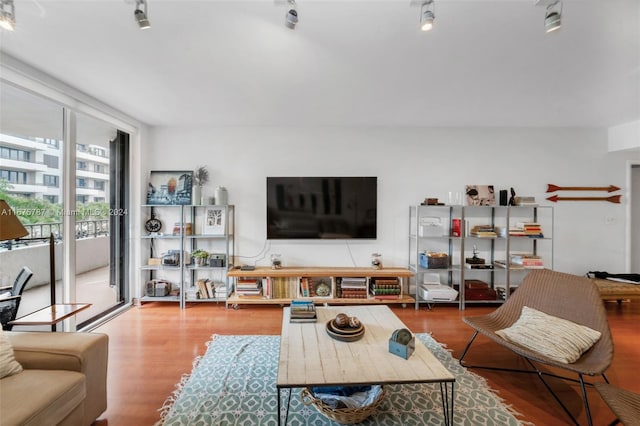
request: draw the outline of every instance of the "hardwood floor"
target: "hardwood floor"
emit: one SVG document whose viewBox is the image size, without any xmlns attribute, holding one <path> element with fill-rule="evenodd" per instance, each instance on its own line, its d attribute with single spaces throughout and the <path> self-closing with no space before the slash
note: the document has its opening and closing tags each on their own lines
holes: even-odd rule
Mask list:
<svg viewBox="0 0 640 426">
<path fill-rule="evenodd" d="M 194 358 L 205 353 L 207 343 L 213 334 L 279 334 L 281 325 L 281 308 L 273 306 L 242 306 L 239 310 L 225 309 L 223 304 L 190 304 L 187 309 L 181 310 L 174 304 L 153 303 L 133 308 L 94 330 L 110 335 L 108 386 L 108 409 L 95 424 L 102 426 L 152 425 L 159 420 L 159 410 L 165 400 L 173 391 L 183 375 L 191 371 Z M 570 424 L 569 420 L 536 375 L 501 373 L 477 369 L 474 372 L 486 378 L 490 387 L 520 414 L 522 420 L 545 426 Z M 612 384 L 640 393 L 640 327 L 640 302 L 618 304 L 614 302 L 606 303 L 615 346 L 614 362 L 606 374 Z M 456 307 L 438 306 L 434 310 L 394 307 L 394 311 L 413 332 L 430 332 L 435 339 L 447 345 L 455 358 L 459 357 L 473 330 L 461 321 L 464 315 L 480 315 L 495 309 L 491 307 L 470 307 L 460 312 Z M 485 338 L 479 336 L 468 356 L 469 361 L 505 366 L 525 364 L 510 352 L 502 349 Z M 554 388 L 582 424 L 586 424 L 579 386 L 560 381 L 553 381 Z M 595 425 L 607 425 L 615 418 L 593 388 L 588 393 Z"/>
</svg>

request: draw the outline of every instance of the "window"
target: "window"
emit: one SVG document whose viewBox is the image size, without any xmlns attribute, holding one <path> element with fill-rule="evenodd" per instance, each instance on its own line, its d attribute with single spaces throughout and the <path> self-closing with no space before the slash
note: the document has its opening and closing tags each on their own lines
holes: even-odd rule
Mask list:
<svg viewBox="0 0 640 426">
<path fill-rule="evenodd" d="M 77 161 L 76 164 L 76 169 L 79 170 L 86 170 L 88 169 L 87 162 L 83 161 Z"/>
<path fill-rule="evenodd" d="M 106 169 L 104 165 L 100 164 L 94 164 L 94 171 L 97 173 L 105 174 L 106 173 Z"/>
<path fill-rule="evenodd" d="M 95 189 L 104 190 L 105 186 L 105 182 L 104 181 L 100 181 L 96 180 L 95 182 L 94 180 L 94 187 Z"/>
<path fill-rule="evenodd" d="M 58 187 L 59 185 L 59 178 L 58 176 L 50 175 L 43 175 L 43 183 L 45 186 L 54 187 Z"/>
<path fill-rule="evenodd" d="M 89 196 L 87 195 L 77 195 L 76 197 L 76 201 L 77 203 L 86 204 L 89 200 Z"/>
<path fill-rule="evenodd" d="M 52 195 L 44 195 L 43 198 L 44 199 L 48 201 L 53 204 L 57 204 L 59 199 L 58 196 Z"/>
<path fill-rule="evenodd" d="M 105 198 L 103 197 L 94 197 L 94 202 L 105 202 Z"/>
<path fill-rule="evenodd" d="M 8 170 L 0 170 L 0 179 L 4 179 L 10 183 L 17 184 L 27 184 L 27 173 L 23 172 Z"/>
<path fill-rule="evenodd" d="M 29 162 L 31 153 L 28 151 L 20 150 L 12 148 L 4 147 L 0 147 L 0 157 L 6 159 Z"/>
<path fill-rule="evenodd" d="M 59 169 L 59 158 L 56 156 L 47 154 L 43 154 L 43 162 L 47 167 L 55 169 Z"/>
<path fill-rule="evenodd" d="M 80 188 L 84 188 L 87 187 L 87 182 L 85 178 L 77 178 L 76 181 L 76 186 Z"/>
</svg>

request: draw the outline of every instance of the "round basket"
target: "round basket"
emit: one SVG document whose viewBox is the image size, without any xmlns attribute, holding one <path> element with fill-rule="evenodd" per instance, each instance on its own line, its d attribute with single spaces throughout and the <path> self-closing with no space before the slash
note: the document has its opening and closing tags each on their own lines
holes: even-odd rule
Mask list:
<svg viewBox="0 0 640 426">
<path fill-rule="evenodd" d="M 338 423 L 348 425 L 359 423 L 363 421 L 372 414 L 381 403 L 383 401 L 385 394 L 384 387 L 375 400 L 369 405 L 356 408 L 333 408 L 314 396 L 312 392 L 309 388 L 303 388 L 301 394 L 302 402 L 307 406 L 312 405 L 322 414 L 328 418 Z"/>
</svg>

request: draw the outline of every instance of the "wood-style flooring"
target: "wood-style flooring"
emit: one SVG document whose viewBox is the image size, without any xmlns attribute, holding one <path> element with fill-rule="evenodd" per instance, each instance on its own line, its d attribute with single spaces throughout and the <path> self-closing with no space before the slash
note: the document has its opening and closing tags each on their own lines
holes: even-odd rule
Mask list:
<svg viewBox="0 0 640 426">
<path fill-rule="evenodd" d="M 266 334 L 279 335 L 281 326 L 281 308 L 277 306 L 242 306 L 237 310 L 225 309 L 224 304 L 190 304 L 182 311 L 176 304 L 150 303 L 129 310 L 96 329 L 110 336 L 108 386 L 108 409 L 95 424 L 101 426 L 152 425 L 159 420 L 159 409 L 184 374 L 191 373 L 193 359 L 203 354 L 212 335 Z M 572 424 L 536 375 L 498 372 L 475 369 L 474 372 L 486 378 L 489 386 L 526 421 L 542 426 Z M 612 384 L 640 393 L 640 301 L 619 303 L 611 302 L 606 303 L 615 346 L 614 362 L 606 374 Z M 487 313 L 496 308 L 485 306 L 468 307 L 465 311 L 459 311 L 457 307 L 440 305 L 431 311 L 424 307 L 417 311 L 410 307 L 393 307 L 394 311 L 413 333 L 428 332 L 451 350 L 454 357 L 459 357 L 472 333 L 472 329 L 462 322 L 461 317 Z M 469 361 L 502 366 L 523 366 L 524 362 L 510 352 L 499 347 L 484 337 L 478 337 L 467 357 Z M 582 425 L 587 423 L 578 386 L 553 379 L 553 386 Z M 592 387 L 588 393 L 595 425 L 607 425 L 615 418 Z"/>
</svg>

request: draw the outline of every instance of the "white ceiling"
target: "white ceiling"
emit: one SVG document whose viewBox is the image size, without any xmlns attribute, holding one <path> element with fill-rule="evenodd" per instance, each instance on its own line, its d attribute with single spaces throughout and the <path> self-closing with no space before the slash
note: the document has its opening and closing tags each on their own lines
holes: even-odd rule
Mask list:
<svg viewBox="0 0 640 426">
<path fill-rule="evenodd" d="M 164 126 L 311 126 L 318 125 L 607 127 L 640 119 L 640 0 L 564 0 L 562 30 L 546 35 L 543 29 L 544 7 L 535 5 L 535 0 L 436 0 L 435 30 L 426 34 L 418 30 L 420 8 L 407 0 L 297 0 L 300 22 L 294 32 L 284 27 L 285 1 L 148 0 L 151 30 L 139 30 L 133 18 L 134 0 L 16 0 L 17 30 L 0 34 L 0 50 L 148 124 Z"/>
</svg>

